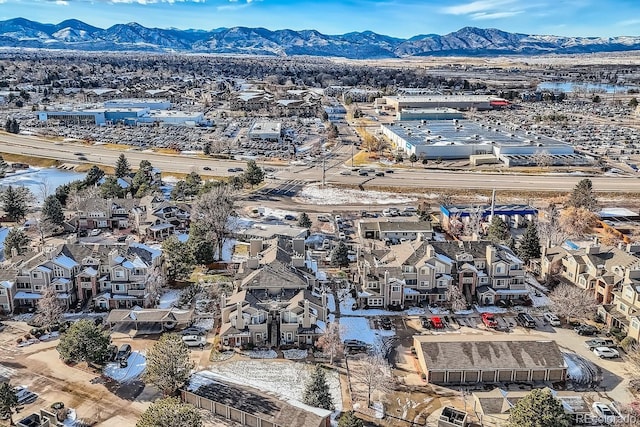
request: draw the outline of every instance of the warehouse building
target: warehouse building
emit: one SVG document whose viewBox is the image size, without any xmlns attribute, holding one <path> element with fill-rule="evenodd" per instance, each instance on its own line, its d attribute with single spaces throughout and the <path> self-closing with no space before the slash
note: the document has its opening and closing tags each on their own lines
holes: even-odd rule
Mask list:
<svg viewBox="0 0 640 427">
<path fill-rule="evenodd" d="M 420 367 L 429 383 L 447 385 L 490 383 L 548 383 L 565 382 L 567 375 L 567 366 L 556 342 L 529 335 L 464 335 L 460 336 L 450 335 L 414 335 L 414 346 Z"/>
<path fill-rule="evenodd" d="M 280 122 L 264 121 L 256 121 L 251 127 L 248 133 L 249 139 L 253 141 L 261 141 L 280 142 L 282 134 L 282 126 Z"/>
<path fill-rule="evenodd" d="M 560 141 L 544 136 L 522 133 L 509 132 L 500 128 L 473 121 L 453 119 L 455 120 L 439 120 L 401 121 L 381 125 L 381 133 L 408 156 L 414 154 L 421 159 L 468 159 L 484 163 L 490 163 L 488 156 L 509 166 L 525 166 L 543 162 L 547 165 L 590 163 L 590 159 L 575 153 L 571 146 Z"/>
<path fill-rule="evenodd" d="M 100 126 L 123 123 L 129 125 L 135 125 L 143 123 L 160 123 L 178 125 L 190 125 L 202 123 L 204 120 L 204 115 L 200 112 L 193 113 L 171 110 L 151 110 L 147 107 L 112 107 L 108 108 L 101 108 L 78 110 L 37 111 L 38 120 L 45 122 L 51 120 L 63 123 L 85 125 L 96 125 Z"/>
<path fill-rule="evenodd" d="M 454 108 L 460 110 L 489 110 L 506 106 L 509 104 L 505 99 L 489 95 L 432 95 L 387 96 L 376 99 L 375 106 L 389 110 L 393 110 L 397 113 L 405 109 L 414 109 L 419 108 L 424 109 L 428 109 L 444 107 Z"/>
<path fill-rule="evenodd" d="M 417 108 L 407 108 L 396 113 L 396 119 L 399 121 L 422 120 L 445 120 L 464 119 L 464 114 L 455 109 L 444 107 L 438 108 L 423 109 Z"/>
</svg>

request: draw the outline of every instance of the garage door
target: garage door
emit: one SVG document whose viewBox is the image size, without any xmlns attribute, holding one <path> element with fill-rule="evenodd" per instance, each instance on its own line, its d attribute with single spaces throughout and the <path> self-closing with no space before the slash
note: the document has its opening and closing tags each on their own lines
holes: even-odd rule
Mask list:
<svg viewBox="0 0 640 427">
<path fill-rule="evenodd" d="M 502 370 L 500 372 L 499 370 L 498 380 L 501 381 L 511 381 L 512 370 Z"/>
<path fill-rule="evenodd" d="M 443 372 L 430 372 L 429 375 L 429 382 L 432 383 L 444 383 L 445 377 L 445 373 Z"/>
<path fill-rule="evenodd" d="M 519 370 L 520 371 L 516 371 L 516 380 L 519 381 L 528 381 L 528 377 L 529 371 Z"/>
<path fill-rule="evenodd" d="M 466 383 L 474 383 L 479 382 L 479 372 L 465 372 L 465 376 L 464 381 Z"/>
<path fill-rule="evenodd" d="M 482 382 L 495 382 L 495 376 L 496 372 L 492 370 L 490 371 L 482 371 L 481 378 L 482 378 Z"/>
<path fill-rule="evenodd" d="M 532 373 L 532 380 L 537 381 L 543 381 L 545 380 L 546 372 L 545 370 L 534 370 Z"/>
<path fill-rule="evenodd" d="M 462 381 L 462 372 L 458 371 L 452 371 L 454 372 L 449 372 L 448 382 L 451 383 L 461 383 Z"/>
</svg>

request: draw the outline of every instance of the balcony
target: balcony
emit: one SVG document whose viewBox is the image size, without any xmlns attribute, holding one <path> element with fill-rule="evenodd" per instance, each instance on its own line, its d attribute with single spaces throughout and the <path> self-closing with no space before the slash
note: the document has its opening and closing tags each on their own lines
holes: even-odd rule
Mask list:
<svg viewBox="0 0 640 427">
<path fill-rule="evenodd" d="M 145 289 L 130 289 L 127 291 L 127 295 L 131 296 L 142 297 L 144 296 L 146 292 Z"/>
</svg>

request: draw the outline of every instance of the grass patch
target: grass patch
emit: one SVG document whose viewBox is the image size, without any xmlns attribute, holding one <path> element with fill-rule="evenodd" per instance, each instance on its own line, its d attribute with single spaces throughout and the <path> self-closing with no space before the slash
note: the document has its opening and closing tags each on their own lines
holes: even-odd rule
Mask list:
<svg viewBox="0 0 640 427">
<path fill-rule="evenodd" d="M 4 160 L 11 163 L 12 162 L 23 163 L 28 164 L 32 166 L 39 167 L 49 167 L 58 166 L 62 163 L 58 160 L 39 157 L 16 154 L 6 153 L 2 153 Z"/>
<path fill-rule="evenodd" d="M 180 152 L 179 150 L 170 148 L 152 148 L 152 151 L 156 153 L 165 154 L 179 154 Z"/>
<path fill-rule="evenodd" d="M 115 175 L 115 167 L 96 164 L 86 163 L 84 163 L 79 165 L 74 168 L 74 171 L 84 173 L 84 172 L 88 172 L 93 166 L 96 166 L 100 168 L 107 175 Z"/>
<path fill-rule="evenodd" d="M 104 147 L 108 149 L 122 151 L 129 151 L 132 147 L 131 145 L 117 144 L 110 143 L 106 143 L 104 144 L 100 144 L 101 147 Z"/>
</svg>

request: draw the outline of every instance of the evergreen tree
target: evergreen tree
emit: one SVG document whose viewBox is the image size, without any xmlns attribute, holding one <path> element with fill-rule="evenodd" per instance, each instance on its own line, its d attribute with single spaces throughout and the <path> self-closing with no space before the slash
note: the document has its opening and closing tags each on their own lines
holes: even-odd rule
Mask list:
<svg viewBox="0 0 640 427">
<path fill-rule="evenodd" d="M 316 365 L 314 370 L 307 384 L 306 385 L 303 397 L 303 403 L 312 406 L 328 410 L 333 410 L 334 408 L 333 400 L 327 383 L 324 370 L 320 365 Z"/>
<path fill-rule="evenodd" d="M 533 222 L 529 222 L 526 229 L 517 252 L 519 257 L 527 264 L 530 260 L 540 258 L 541 252 L 540 242 L 537 230 L 537 225 Z"/>
<path fill-rule="evenodd" d="M 193 264 L 192 252 L 189 247 L 188 244 L 180 242 L 174 235 L 164 241 L 162 244 L 163 253 L 165 257 L 167 280 L 172 281 L 187 278 L 193 271 Z"/>
<path fill-rule="evenodd" d="M 344 413 L 341 417 L 338 423 L 338 427 L 363 427 L 363 423 L 362 420 L 356 417 L 353 411 L 349 411 L 349 412 Z"/>
<path fill-rule="evenodd" d="M 119 184 L 116 177 L 112 176 L 108 176 L 105 180 L 100 186 L 101 193 L 103 198 L 119 198 L 123 197 L 125 192 L 123 188 Z"/>
<path fill-rule="evenodd" d="M 29 201 L 33 198 L 30 192 L 26 187 L 20 188 L 14 188 L 13 186 L 9 186 L 0 196 L 4 210 L 9 218 L 15 222 L 19 222 L 26 217 Z"/>
<path fill-rule="evenodd" d="M 13 134 L 19 134 L 20 129 L 19 122 L 15 119 L 14 118 L 11 122 L 10 128 L 9 132 Z"/>
<path fill-rule="evenodd" d="M 507 241 L 510 237 L 510 232 L 509 227 L 498 215 L 494 215 L 491 221 L 490 225 L 488 229 L 488 238 L 491 242 L 496 243 L 502 243 Z"/>
<path fill-rule="evenodd" d="M 597 209 L 598 203 L 593 191 L 592 180 L 584 178 L 574 188 L 567 202 L 567 207 L 584 208 L 590 211 L 594 211 Z"/>
<path fill-rule="evenodd" d="M 142 197 L 149 194 L 151 191 L 152 178 L 151 172 L 153 168 L 151 164 L 148 160 L 142 160 L 139 165 L 139 167 L 134 176 L 132 180 L 132 190 L 136 197 Z"/>
<path fill-rule="evenodd" d="M 82 319 L 72 324 L 66 332 L 61 337 L 57 349 L 62 359 L 67 362 L 78 362 L 103 363 L 108 360 L 109 354 L 110 337 L 109 332 L 103 331 L 101 326 L 95 324 L 94 319 Z"/>
<path fill-rule="evenodd" d="M 12 120 L 9 118 L 8 117 L 5 123 L 4 128 L 5 132 L 10 133 L 11 130 Z"/>
<path fill-rule="evenodd" d="M 349 265 L 348 253 L 348 249 L 344 242 L 340 241 L 336 247 L 335 247 L 331 253 L 331 264 L 335 266 L 344 267 Z"/>
<path fill-rule="evenodd" d="M 202 179 L 200 175 L 195 172 L 190 172 L 185 178 L 185 187 L 184 192 L 187 197 L 192 197 L 196 196 L 199 192 L 202 186 Z"/>
<path fill-rule="evenodd" d="M 9 418 L 10 425 L 15 425 L 12 417 L 14 409 L 18 407 L 18 398 L 16 393 L 12 385 L 8 382 L 0 382 L 0 417 L 5 417 Z"/>
<path fill-rule="evenodd" d="M 42 216 L 43 220 L 49 223 L 57 226 L 61 226 L 65 221 L 64 214 L 61 203 L 55 195 L 49 195 L 45 200 L 43 204 L 42 211 Z"/>
<path fill-rule="evenodd" d="M 197 408 L 190 404 L 183 403 L 177 398 L 173 397 L 163 398 L 152 403 L 146 411 L 142 414 L 140 420 L 136 423 L 136 427 L 163 427 L 167 426 L 176 427 L 202 427 L 203 424 L 200 413 Z"/>
<path fill-rule="evenodd" d="M 116 162 L 115 169 L 115 176 L 118 178 L 122 178 L 126 176 L 128 176 L 131 171 L 131 169 L 129 163 L 124 154 L 120 154 Z"/>
<path fill-rule="evenodd" d="M 94 186 L 104 175 L 104 171 L 101 170 L 101 169 L 94 165 L 90 169 L 87 173 L 87 174 L 83 182 L 83 187 Z"/>
<path fill-rule="evenodd" d="M 17 255 L 20 255 L 26 252 L 26 248 L 29 243 L 29 239 L 26 233 L 22 230 L 16 227 L 12 227 L 8 232 L 4 242 L 4 254 L 6 259 L 12 256 L 12 249 L 15 249 Z"/>
<path fill-rule="evenodd" d="M 211 154 L 211 144 L 210 142 L 206 142 L 203 147 L 203 154 L 208 156 L 209 155 Z"/>
<path fill-rule="evenodd" d="M 4 159 L 0 154 L 0 178 L 3 178 L 6 174 L 10 167 L 8 163 L 4 160 Z"/>
<path fill-rule="evenodd" d="M 181 336 L 174 334 L 164 334 L 146 353 L 147 365 L 145 375 L 145 381 L 155 385 L 166 396 L 171 396 L 181 387 L 186 384 L 191 374 L 191 371 L 195 366 L 190 357 L 190 350 L 182 340 Z"/>
<path fill-rule="evenodd" d="M 415 153 L 412 153 L 409 158 L 409 160 L 413 168 L 414 163 L 417 162 L 418 159 Z"/>
<path fill-rule="evenodd" d="M 531 392 L 517 402 L 515 406 L 511 408 L 508 423 L 508 427 L 567 427 L 571 425 L 569 417 L 564 411 L 562 403 L 554 397 L 549 389 L 533 389 Z"/>
<path fill-rule="evenodd" d="M 309 228 L 312 226 L 312 222 L 307 213 L 303 212 L 304 213 L 301 213 L 299 218 L 298 221 L 298 226 L 302 227 L 303 228 Z"/>
<path fill-rule="evenodd" d="M 181 180 L 177 182 L 176 183 L 172 189 L 170 194 L 170 198 L 175 201 L 185 200 L 188 192 L 189 192 L 186 182 L 182 180 Z"/>
<path fill-rule="evenodd" d="M 245 182 L 251 185 L 252 189 L 256 185 L 264 181 L 264 177 L 265 175 L 263 169 L 257 166 L 255 160 L 249 160 L 245 171 L 243 175 L 244 181 Z"/>
</svg>

